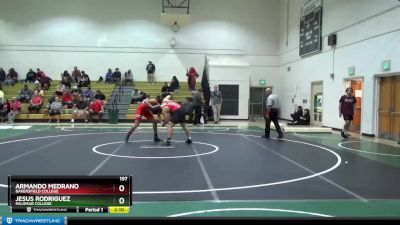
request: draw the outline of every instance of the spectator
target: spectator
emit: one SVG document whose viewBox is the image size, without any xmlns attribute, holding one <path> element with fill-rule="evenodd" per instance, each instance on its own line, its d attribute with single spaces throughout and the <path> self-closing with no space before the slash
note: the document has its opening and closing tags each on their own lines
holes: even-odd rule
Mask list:
<svg viewBox="0 0 400 225">
<path fill-rule="evenodd" d="M 82 71 L 82 76 L 80 81 L 78 85 L 78 87 L 87 87 L 89 86 L 91 81 L 90 80 L 89 75 L 86 74 L 85 71 Z"/>
<path fill-rule="evenodd" d="M 104 94 L 99 90 L 97 90 L 95 95 L 95 99 L 102 100 L 100 101 L 105 101 L 106 98 Z"/>
<path fill-rule="evenodd" d="M 87 101 L 81 97 L 77 103 L 76 104 L 75 103 L 73 108 L 74 110 L 72 116 L 71 123 L 74 124 L 76 118 L 83 117 L 86 123 L 88 122 L 89 112 L 89 105 Z"/>
<path fill-rule="evenodd" d="M 185 114 L 190 116 L 189 121 L 191 121 L 192 123 L 193 117 L 193 109 L 194 111 L 193 98 L 191 97 L 186 97 L 186 101 L 183 103 L 182 104 L 183 109 L 184 107 Z"/>
<path fill-rule="evenodd" d="M 41 84 L 35 84 L 35 86 L 34 93 L 36 90 L 39 94 L 40 95 L 43 97 L 44 97 L 44 92 L 40 85 Z"/>
<path fill-rule="evenodd" d="M 61 111 L 63 107 L 61 102 L 60 101 L 59 97 L 55 97 L 54 100 L 55 101 L 51 103 L 49 111 L 50 119 L 49 118 L 49 122 L 50 124 L 53 117 L 57 116 L 57 123 L 61 122 L 60 121 L 60 117 Z"/>
<path fill-rule="evenodd" d="M 39 69 L 41 68 L 37 68 L 36 77 L 36 79 L 40 81 L 42 77 L 45 77 L 47 75 L 41 70 Z"/>
<path fill-rule="evenodd" d="M 91 103 L 89 111 L 90 119 L 93 123 L 93 115 L 98 115 L 98 118 L 99 122 L 100 122 L 104 113 L 104 109 L 102 101 L 98 100 L 95 100 Z"/>
<path fill-rule="evenodd" d="M 121 71 L 120 73 L 119 68 L 115 68 L 115 70 L 113 74 L 113 82 L 115 83 L 119 83 L 121 80 Z"/>
<path fill-rule="evenodd" d="M 113 83 L 113 74 L 111 69 L 109 68 L 105 76 L 105 83 Z"/>
<path fill-rule="evenodd" d="M 0 83 L 0 104 L 3 104 L 4 102 L 4 93 L 2 89 L 2 85 Z"/>
<path fill-rule="evenodd" d="M 54 102 L 56 97 L 59 97 L 60 100 L 61 98 L 57 95 L 52 95 L 48 100 L 49 106 L 48 106 L 50 110 L 50 105 Z"/>
<path fill-rule="evenodd" d="M 49 115 L 49 112 L 51 108 L 51 104 L 54 102 L 56 97 L 58 96 L 60 100 L 61 96 L 60 98 L 61 95 L 57 95 L 57 93 L 55 92 L 56 95 L 52 95 L 48 100 L 48 103 L 45 108 L 44 114 Z"/>
<path fill-rule="evenodd" d="M 146 65 L 147 76 L 148 84 L 155 84 L 155 74 L 154 76 L 156 68 L 154 64 L 153 64 L 151 60 L 149 60 L 148 63 L 147 67 Z"/>
<path fill-rule="evenodd" d="M 17 115 L 20 114 L 21 110 L 21 104 L 17 98 L 15 97 L 13 97 L 11 102 L 10 105 L 10 110 L 8 114 L 8 123 L 14 123 L 14 120 Z"/>
<path fill-rule="evenodd" d="M 75 82 L 74 80 L 67 70 L 64 70 L 63 74 L 62 72 L 62 80 L 63 82 L 65 78 L 66 79 L 65 81 L 69 83 L 73 83 Z"/>
<path fill-rule="evenodd" d="M 10 111 L 11 108 L 9 100 L 8 99 L 2 104 L 0 104 L 0 116 L 2 119 L 2 123 L 3 123 L 7 120 L 7 116 Z"/>
<path fill-rule="evenodd" d="M 292 117 L 292 121 L 290 122 L 295 123 L 293 122 L 298 121 L 301 116 L 303 116 L 303 111 L 302 106 L 298 106 L 296 111 L 290 115 Z"/>
<path fill-rule="evenodd" d="M 212 106 L 214 123 L 216 124 L 220 123 L 220 116 L 222 101 L 222 94 L 220 90 L 218 90 L 218 85 L 214 85 L 214 90 L 211 92 L 210 97 L 210 102 L 211 106 Z"/>
<path fill-rule="evenodd" d="M 28 74 L 27 72 L 25 82 L 28 83 L 32 82 L 33 84 L 36 80 L 37 74 L 32 70 L 34 69 L 29 69 Z"/>
<path fill-rule="evenodd" d="M 187 71 L 186 76 L 188 77 L 188 81 L 189 91 L 194 91 L 196 86 L 196 78 L 200 77 L 199 76 L 199 75 L 194 68 L 195 67 L 189 67 L 191 68 Z"/>
<path fill-rule="evenodd" d="M 0 86 L 2 86 L 4 82 L 5 81 L 7 76 L 3 68 L 0 67 Z"/>
<path fill-rule="evenodd" d="M 134 103 L 140 102 L 144 100 L 144 96 L 142 92 L 135 88 L 132 92 L 131 97 L 131 104 L 136 104 Z"/>
<path fill-rule="evenodd" d="M 178 80 L 176 76 L 173 76 L 172 81 L 171 79 L 170 85 L 172 92 L 176 92 L 180 89 L 180 85 Z"/>
<path fill-rule="evenodd" d="M 83 91 L 83 97 L 84 97 L 90 101 L 88 102 L 91 102 L 95 100 L 94 93 L 91 88 L 89 85 L 87 89 Z"/>
<path fill-rule="evenodd" d="M 3 89 L 0 83 L 0 112 L 1 122 L 4 123 L 4 121 L 7 116 L 7 114 L 4 108 L 5 108 L 4 105 L 5 105 L 4 98 L 4 94 Z"/>
<path fill-rule="evenodd" d="M 66 88 L 66 87 L 61 81 L 57 86 L 55 93 L 59 96 L 63 94 Z"/>
<path fill-rule="evenodd" d="M 161 90 L 161 95 L 162 99 L 163 99 L 167 96 L 172 94 L 173 92 L 171 88 L 168 84 L 168 82 L 164 82 L 164 85 Z"/>
<path fill-rule="evenodd" d="M 47 91 L 50 87 L 52 80 L 51 78 L 47 76 L 43 73 L 43 74 L 39 80 L 41 87 L 43 90 Z"/>
<path fill-rule="evenodd" d="M 22 103 L 26 103 L 30 102 L 31 99 L 34 93 L 33 92 L 30 88 L 29 90 L 28 84 L 24 84 L 24 88 L 19 91 L 19 95 L 18 97 Z"/>
<path fill-rule="evenodd" d="M 38 112 L 40 111 L 43 104 L 43 96 L 40 96 L 38 92 L 35 91 L 35 92 L 30 102 L 30 106 L 28 107 L 29 113 L 32 113 L 35 109 L 36 113 L 40 113 Z"/>
<path fill-rule="evenodd" d="M 3 104 L 0 104 L 0 117 L 1 123 L 4 123 L 6 115 L 5 113 L 4 106 Z"/>
<path fill-rule="evenodd" d="M 63 76 L 63 79 L 60 83 L 64 85 L 66 88 L 71 89 L 71 83 L 68 77 L 67 76 Z"/>
<path fill-rule="evenodd" d="M 73 88 L 71 92 L 72 96 L 73 102 L 75 105 L 79 100 L 80 102 L 80 100 L 82 96 L 82 90 L 79 88 L 74 88 L 74 90 Z"/>
<path fill-rule="evenodd" d="M 77 66 L 74 66 L 74 70 L 72 72 L 72 78 L 75 82 L 76 83 L 78 84 L 81 79 L 82 74 L 81 74 L 80 70 L 78 70 Z"/>
<path fill-rule="evenodd" d="M 147 75 L 147 83 L 152 84 L 156 84 L 155 79 L 155 75 L 154 75 L 156 71 L 156 64 L 155 66 L 151 60 L 149 60 L 149 65 L 148 63 L 146 67 Z"/>
<path fill-rule="evenodd" d="M 73 101 L 72 94 L 71 94 L 69 89 L 66 89 L 62 97 L 62 104 L 64 108 L 72 108 L 73 106 Z"/>
<path fill-rule="evenodd" d="M 288 123 L 288 125 L 310 125 L 310 114 L 308 109 L 304 109 L 304 115 L 302 111 L 302 116 L 299 116 L 299 118 L 293 122 L 292 123 Z"/>
<path fill-rule="evenodd" d="M 13 85 L 18 82 L 18 74 L 15 70 L 14 68 L 11 68 L 8 73 L 5 81 L 5 85 L 6 84 L 10 86 L 14 86 Z"/>
<path fill-rule="evenodd" d="M 195 113 L 195 117 L 193 123 L 193 125 L 198 125 L 202 124 L 200 120 L 201 120 L 202 113 L 202 109 L 204 106 L 205 100 L 204 102 L 203 94 L 203 90 L 201 89 L 197 90 L 199 91 L 194 91 L 192 95 L 193 95 L 193 106 Z M 203 122 L 206 123 L 206 121 Z M 204 117 L 203 118 L 204 120 Z"/>
<path fill-rule="evenodd" d="M 14 68 L 11 68 L 10 78 L 12 79 L 13 83 L 14 84 L 18 83 L 19 74 L 16 72 Z"/>
<path fill-rule="evenodd" d="M 132 86 L 134 82 L 133 75 L 133 74 L 130 69 L 128 71 L 124 73 L 124 77 L 125 85 L 128 83 L 132 84 Z"/>
</svg>

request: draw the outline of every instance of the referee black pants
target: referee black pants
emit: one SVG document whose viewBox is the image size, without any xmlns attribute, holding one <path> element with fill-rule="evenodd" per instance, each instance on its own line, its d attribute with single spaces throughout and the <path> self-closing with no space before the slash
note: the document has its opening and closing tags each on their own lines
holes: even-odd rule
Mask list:
<svg viewBox="0 0 400 225">
<path fill-rule="evenodd" d="M 272 109 L 271 110 L 271 114 L 269 118 L 266 118 L 265 131 L 265 135 L 266 137 L 270 137 L 270 128 L 271 120 L 274 123 L 276 130 L 277 131 L 279 136 L 281 136 L 283 135 L 282 131 L 278 122 L 278 109 L 274 108 Z"/>
</svg>

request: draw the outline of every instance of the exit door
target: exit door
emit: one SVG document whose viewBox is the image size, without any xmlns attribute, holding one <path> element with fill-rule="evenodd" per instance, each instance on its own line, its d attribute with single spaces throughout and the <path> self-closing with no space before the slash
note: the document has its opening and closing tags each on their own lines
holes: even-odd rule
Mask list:
<svg viewBox="0 0 400 225">
<path fill-rule="evenodd" d="M 379 137 L 400 141 L 400 76 L 392 76 L 390 77 L 386 77 L 378 78 L 379 84 L 379 107 L 378 111 L 379 119 Z"/>
<path fill-rule="evenodd" d="M 311 121 L 311 124 L 315 126 L 322 126 L 323 106 L 323 83 L 321 82 L 313 82 L 311 85 L 311 92 L 312 96 L 310 117 Z"/>
<path fill-rule="evenodd" d="M 350 131 L 355 132 L 359 132 L 361 127 L 362 106 L 363 86 L 363 80 L 359 79 L 354 79 L 356 80 L 348 80 L 346 83 L 346 88 L 348 87 L 352 87 L 353 91 L 353 95 L 355 96 L 357 101 L 356 104 L 354 113 L 353 120 L 350 127 Z"/>
<path fill-rule="evenodd" d="M 250 94 L 249 117 L 250 119 L 254 119 L 254 117 L 263 117 L 265 110 L 265 100 L 266 102 L 265 95 L 265 88 L 268 88 L 266 87 L 251 87 L 250 90 Z"/>
</svg>

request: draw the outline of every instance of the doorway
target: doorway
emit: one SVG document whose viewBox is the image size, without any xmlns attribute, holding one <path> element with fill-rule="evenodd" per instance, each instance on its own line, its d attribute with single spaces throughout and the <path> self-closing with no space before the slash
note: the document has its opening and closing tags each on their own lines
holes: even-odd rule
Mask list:
<svg viewBox="0 0 400 225">
<path fill-rule="evenodd" d="M 400 75 L 395 75 L 397 76 L 381 77 L 378 78 L 379 86 L 379 100 L 378 119 L 379 123 L 378 127 L 378 136 L 382 138 L 400 141 Z"/>
<path fill-rule="evenodd" d="M 347 80 L 346 83 L 345 88 L 350 87 L 352 87 L 353 91 L 353 95 L 355 96 L 357 101 L 356 104 L 354 113 L 353 120 L 349 129 L 352 132 L 360 132 L 361 128 L 362 108 L 362 104 L 363 84 L 363 80 L 361 79 L 355 79 L 351 80 Z"/>
<path fill-rule="evenodd" d="M 254 118 L 263 118 L 264 114 L 265 110 L 266 112 L 265 105 L 266 98 L 265 93 L 265 89 L 267 88 L 271 88 L 272 90 L 272 87 L 250 87 L 250 97 L 249 114 L 249 118 L 250 120 L 254 120 Z"/>
<path fill-rule="evenodd" d="M 223 94 L 223 103 L 221 106 L 221 111 L 220 116 L 227 115 L 231 115 L 235 116 L 239 115 L 239 85 L 231 85 L 221 84 L 219 85 L 219 89 Z"/>
<path fill-rule="evenodd" d="M 323 83 L 322 81 L 320 82 L 312 82 L 311 87 L 311 94 L 312 96 L 310 116 L 311 118 L 311 125 L 316 126 L 322 127 L 323 106 Z"/>
</svg>

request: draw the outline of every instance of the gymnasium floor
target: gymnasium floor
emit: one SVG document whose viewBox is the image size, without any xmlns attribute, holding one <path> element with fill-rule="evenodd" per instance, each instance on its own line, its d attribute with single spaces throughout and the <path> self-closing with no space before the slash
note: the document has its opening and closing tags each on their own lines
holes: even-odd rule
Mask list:
<svg viewBox="0 0 400 225">
<path fill-rule="evenodd" d="M 253 123 L 229 121 L 217 126 L 192 127 L 194 144 L 190 145 L 184 143 L 185 138 L 180 127 L 176 126 L 172 149 L 159 144 L 154 144 L 152 140 L 152 129 L 145 123 L 131 138 L 129 143 L 122 142 L 130 124 L 111 125 L 107 124 L 72 125 L 68 124 L 28 124 L 0 125 L 0 215 L 6 216 L 11 214 L 7 205 L 7 175 L 133 175 L 133 205 L 131 214 L 122 216 L 151 217 L 184 216 L 199 217 L 235 217 L 280 218 L 297 217 L 316 218 L 320 217 L 373 218 L 400 218 L 400 146 L 393 142 L 354 135 L 347 140 L 343 140 L 338 133 L 286 133 L 282 140 L 275 140 L 276 132 L 272 131 L 272 138 L 268 140 L 259 137 L 263 134 L 263 121 Z M 165 128 L 160 128 L 159 137 L 165 139 Z M 91 214 L 87 216 L 108 216 L 101 214 Z M 79 214 L 67 214 L 74 217 Z"/>
</svg>

